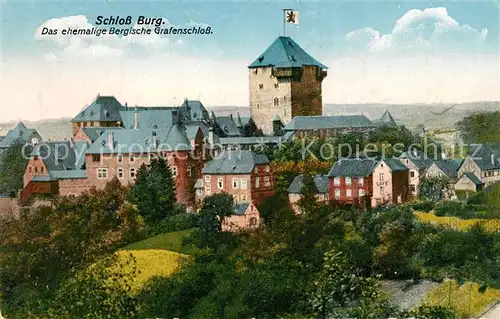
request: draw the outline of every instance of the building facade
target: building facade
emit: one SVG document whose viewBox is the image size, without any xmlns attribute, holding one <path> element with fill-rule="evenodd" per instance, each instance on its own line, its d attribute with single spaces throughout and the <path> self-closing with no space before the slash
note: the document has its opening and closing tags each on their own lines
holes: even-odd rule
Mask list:
<svg viewBox="0 0 500 319">
<path fill-rule="evenodd" d="M 341 159 L 335 163 L 328 174 L 329 180 L 329 198 L 335 202 L 344 205 L 352 205 L 358 207 L 366 207 L 373 193 L 372 172 L 375 163 L 372 159 L 347 158 L 345 159 Z"/>
</svg>

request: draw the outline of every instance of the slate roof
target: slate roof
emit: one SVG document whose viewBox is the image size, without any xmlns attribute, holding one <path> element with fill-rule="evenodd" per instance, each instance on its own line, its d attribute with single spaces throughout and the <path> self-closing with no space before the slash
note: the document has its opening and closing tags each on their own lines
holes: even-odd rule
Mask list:
<svg viewBox="0 0 500 319">
<path fill-rule="evenodd" d="M 174 124 L 176 115 L 180 111 L 176 108 L 158 108 L 152 107 L 147 109 L 141 108 L 136 109 L 132 108 L 119 112 L 122 119 L 122 126 L 127 129 L 134 129 L 134 121 L 135 113 L 137 113 L 138 128 L 139 130 L 148 129 L 168 129 Z"/>
<path fill-rule="evenodd" d="M 196 124 L 189 124 L 185 126 L 186 135 L 189 140 L 191 140 L 195 138 L 199 130 L 201 130 L 200 125 Z"/>
<path fill-rule="evenodd" d="M 250 204 L 251 203 L 236 203 L 238 204 L 234 204 L 234 215 L 238 215 L 240 216 L 244 215 Z"/>
<path fill-rule="evenodd" d="M 464 176 L 465 176 L 470 180 L 477 185 L 482 185 L 482 183 L 480 179 L 474 174 L 469 172 L 465 173 Z"/>
<path fill-rule="evenodd" d="M 205 174 L 247 174 L 251 173 L 255 165 L 262 164 L 268 164 L 270 163 L 266 155 L 261 154 L 257 154 L 249 150 L 225 150 L 206 164 L 202 171 Z"/>
<path fill-rule="evenodd" d="M 284 141 L 284 138 L 279 136 L 263 136 L 261 137 L 232 137 L 220 138 L 220 144 L 223 145 L 250 145 L 271 144 L 278 144 Z"/>
<path fill-rule="evenodd" d="M 70 121 L 73 122 L 104 121 L 121 121 L 120 111 L 126 108 L 119 103 L 114 96 L 97 96 L 97 98 L 88 106 Z"/>
<path fill-rule="evenodd" d="M 347 177 L 364 177 L 370 175 L 376 163 L 374 160 L 371 159 L 348 158 L 344 159 L 341 159 L 334 164 L 330 171 L 328 175 L 330 177 L 338 177 L 342 176 Z"/>
<path fill-rule="evenodd" d="M 282 129 L 286 131 L 305 130 L 324 129 L 347 128 L 372 128 L 376 126 L 364 115 L 346 115 L 344 116 L 296 116 Z"/>
<path fill-rule="evenodd" d="M 198 100 L 184 100 L 184 101 L 180 108 L 182 112 L 185 112 L 187 121 L 188 120 L 195 121 L 203 120 L 207 120 L 210 118 L 208 112 L 202 103 Z"/>
<path fill-rule="evenodd" d="M 13 129 L 9 130 L 7 134 L 0 142 L 0 149 L 4 148 L 8 148 L 17 141 L 29 142 L 33 135 L 39 138 L 41 137 L 36 130 L 28 128 L 20 121 Z"/>
<path fill-rule="evenodd" d="M 31 154 L 31 156 L 38 156 L 44 163 L 48 171 L 48 180 L 70 178 L 86 178 L 86 172 L 84 168 L 85 160 L 85 151 L 88 145 L 85 141 L 80 141 L 73 143 L 70 141 L 43 141 L 36 145 Z"/>
<path fill-rule="evenodd" d="M 293 40 L 289 37 L 279 36 L 251 65 L 250 63 L 249 68 L 272 66 L 279 68 L 290 68 L 306 66 L 317 66 L 322 69 L 327 69 L 327 67 L 315 59 L 306 52 Z"/>
<path fill-rule="evenodd" d="M 237 123 L 235 121 L 232 116 L 223 117 L 219 116 L 215 117 L 216 122 L 220 127 L 229 137 L 240 136 L 241 134 L 238 127 Z"/>
<path fill-rule="evenodd" d="M 448 177 L 453 178 L 457 178 L 458 176 L 458 170 L 460 166 L 463 161 L 462 159 L 450 159 L 452 160 L 447 160 L 435 161 L 435 163 Z"/>
<path fill-rule="evenodd" d="M 327 175 L 315 175 L 313 179 L 317 190 L 317 193 L 319 193 L 323 194 L 328 192 L 328 188 L 329 178 Z M 302 174 L 297 176 L 296 176 L 292 183 L 290 185 L 287 189 L 288 193 L 296 194 L 300 193 L 301 190 L 303 186 L 303 179 L 304 175 Z"/>
<path fill-rule="evenodd" d="M 87 153 L 92 154 L 115 154 L 119 152 L 123 153 L 136 152 L 143 152 L 174 151 L 174 150 L 181 151 L 191 150 L 191 144 L 186 135 L 185 130 L 177 125 L 173 125 L 167 130 L 163 129 L 151 130 L 110 129 L 105 129 L 96 141 L 88 148 Z M 113 134 L 113 148 L 111 149 L 107 146 L 109 132 Z M 157 142 L 155 147 L 153 138 Z M 153 136 L 153 131 L 157 135 Z"/>
<path fill-rule="evenodd" d="M 424 170 L 431 166 L 434 162 L 433 159 L 429 158 L 425 153 L 419 150 L 415 149 L 403 153 L 397 158 L 402 159 L 408 159 L 410 160 L 416 165 L 419 170 Z"/>
<path fill-rule="evenodd" d="M 474 156 L 473 157 L 474 161 L 478 166 L 481 170 L 486 171 L 484 170 L 500 169 L 500 147 L 495 146 L 490 144 L 483 144 L 478 149 L 470 150 L 476 154 L 470 154 Z"/>
<path fill-rule="evenodd" d="M 379 120 L 374 121 L 377 125 L 382 126 L 387 126 L 396 127 L 397 125 L 396 121 L 394 119 L 388 110 L 386 110 Z"/>
<path fill-rule="evenodd" d="M 417 167 L 420 170 L 424 170 L 431 166 L 434 162 L 432 159 L 410 159 Z"/>
<path fill-rule="evenodd" d="M 393 158 L 384 158 L 378 163 L 382 162 L 386 163 L 392 171 L 396 172 L 399 171 L 407 171 L 408 169 L 400 160 Z"/>
</svg>

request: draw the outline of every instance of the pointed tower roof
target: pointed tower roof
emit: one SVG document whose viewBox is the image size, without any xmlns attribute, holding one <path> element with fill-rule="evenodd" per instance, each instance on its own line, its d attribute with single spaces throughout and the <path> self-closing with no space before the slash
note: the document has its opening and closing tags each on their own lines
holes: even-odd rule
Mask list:
<svg viewBox="0 0 500 319">
<path fill-rule="evenodd" d="M 185 133 L 178 125 L 173 125 L 167 134 L 166 141 L 168 145 L 172 150 L 181 151 L 191 150 L 190 143 Z"/>
<path fill-rule="evenodd" d="M 289 37 L 285 37 L 281 36 L 276 39 L 267 50 L 256 59 L 249 67 L 250 68 L 272 66 L 280 68 L 286 68 L 308 66 L 316 66 L 322 69 L 327 69 L 327 67 L 312 57 L 305 51 L 293 40 Z"/>
<path fill-rule="evenodd" d="M 382 116 L 377 122 L 379 125 L 396 126 L 398 125 L 388 110 L 386 110 Z"/>
</svg>

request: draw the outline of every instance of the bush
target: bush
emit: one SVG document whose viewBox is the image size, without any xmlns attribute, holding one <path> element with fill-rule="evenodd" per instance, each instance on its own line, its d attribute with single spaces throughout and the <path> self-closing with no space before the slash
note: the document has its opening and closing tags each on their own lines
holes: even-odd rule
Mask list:
<svg viewBox="0 0 500 319">
<path fill-rule="evenodd" d="M 192 228 L 197 227 L 198 221 L 198 215 L 183 212 L 174 215 L 160 222 L 153 224 L 147 224 L 144 229 L 142 238 L 147 238 L 155 236 L 159 234 L 176 231 L 188 229 Z"/>
<path fill-rule="evenodd" d="M 456 201 L 447 201 L 439 203 L 435 206 L 434 212 L 436 216 L 453 216 L 458 217 L 464 219 L 471 219 L 476 217 L 476 212 L 470 207 L 460 202 Z"/>
<path fill-rule="evenodd" d="M 425 212 L 430 212 L 434 207 L 434 202 L 430 201 L 422 201 L 424 202 L 419 202 L 412 205 L 413 210 Z"/>
</svg>

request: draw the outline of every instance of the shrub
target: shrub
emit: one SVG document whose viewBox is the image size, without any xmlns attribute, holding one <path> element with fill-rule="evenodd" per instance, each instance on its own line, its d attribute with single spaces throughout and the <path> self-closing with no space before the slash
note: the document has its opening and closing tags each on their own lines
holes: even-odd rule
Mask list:
<svg viewBox="0 0 500 319">
<path fill-rule="evenodd" d="M 154 224 L 147 224 L 144 230 L 142 238 L 148 238 L 163 233 L 171 232 L 188 229 L 192 228 L 197 227 L 198 219 L 197 215 L 184 212 L 174 215 L 164 220 Z"/>
<path fill-rule="evenodd" d="M 419 202 L 412 205 L 413 210 L 425 212 L 430 212 L 434 207 L 434 202 L 430 201 L 422 201 L 424 202 Z"/>
</svg>

